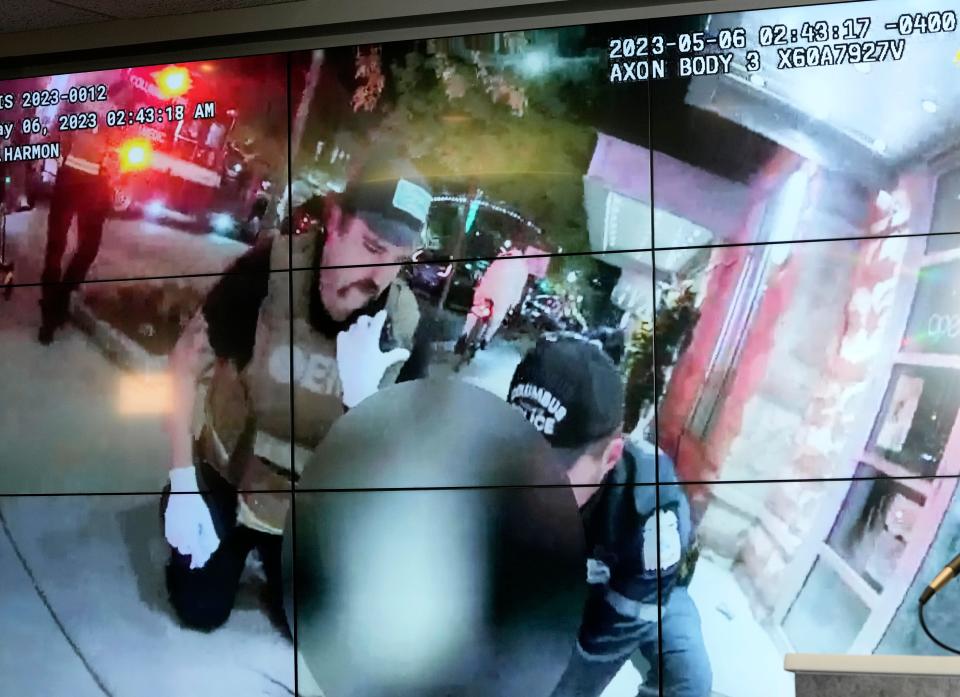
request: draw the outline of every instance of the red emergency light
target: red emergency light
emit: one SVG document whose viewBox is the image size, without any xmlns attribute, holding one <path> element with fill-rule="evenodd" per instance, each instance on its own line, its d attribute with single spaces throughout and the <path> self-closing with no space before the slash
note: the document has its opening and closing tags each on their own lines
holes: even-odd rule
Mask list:
<svg viewBox="0 0 960 697">
<path fill-rule="evenodd" d="M 189 70 L 183 66 L 170 65 L 153 75 L 158 88 L 163 96 L 168 99 L 173 99 L 181 96 L 187 92 L 192 87 L 192 82 Z"/>
<path fill-rule="evenodd" d="M 119 163 L 121 172 L 131 172 L 144 170 L 149 167 L 152 159 L 153 151 L 152 144 L 145 138 L 139 137 L 129 139 L 123 142 L 118 150 L 119 158 Z"/>
</svg>

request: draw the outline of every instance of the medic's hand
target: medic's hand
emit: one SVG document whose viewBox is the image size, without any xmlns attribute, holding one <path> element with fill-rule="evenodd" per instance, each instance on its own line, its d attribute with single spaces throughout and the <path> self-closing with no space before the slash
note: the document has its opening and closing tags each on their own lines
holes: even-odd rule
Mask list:
<svg viewBox="0 0 960 697">
<path fill-rule="evenodd" d="M 171 491 L 165 514 L 165 536 L 169 544 L 177 550 L 180 554 L 191 557 L 190 569 L 202 568 L 220 545 L 209 510 L 198 490 L 195 468 L 191 466 L 173 468 L 169 475 Z"/>
<path fill-rule="evenodd" d="M 387 316 L 386 310 L 382 310 L 373 317 L 362 316 L 347 330 L 337 335 L 337 362 L 343 390 L 343 402 L 348 408 L 352 408 L 377 391 L 380 383 L 388 368 L 398 362 L 406 361 L 410 355 L 409 349 L 397 348 L 385 353 L 380 350 L 380 338 Z"/>
</svg>

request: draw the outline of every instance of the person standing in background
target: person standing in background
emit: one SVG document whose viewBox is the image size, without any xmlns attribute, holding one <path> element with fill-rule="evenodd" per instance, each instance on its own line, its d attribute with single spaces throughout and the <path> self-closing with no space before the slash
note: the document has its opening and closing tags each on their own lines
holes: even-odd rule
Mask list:
<svg viewBox="0 0 960 697">
<path fill-rule="evenodd" d="M 483 273 L 474 291 L 473 306 L 481 305 L 487 300 L 493 309 L 487 325 L 480 339 L 480 348 L 483 349 L 496 334 L 510 310 L 521 301 L 529 278 L 530 272 L 521 250 L 514 248 L 501 252 L 498 256 Z M 472 312 L 468 312 L 456 349 L 458 353 L 464 349 L 466 340 L 478 319 Z"/>
<path fill-rule="evenodd" d="M 48 345 L 53 341 L 54 333 L 67 322 L 71 294 L 84 281 L 100 250 L 104 225 L 113 203 L 113 187 L 119 172 L 119 159 L 116 149 L 119 144 L 119 130 L 109 128 L 103 120 L 108 102 L 101 102 L 95 105 L 83 104 L 84 111 L 96 114 L 96 127 L 77 131 L 66 131 L 61 134 L 62 161 L 58 169 L 49 206 L 46 244 L 42 274 L 41 321 L 38 337 L 40 344 Z M 64 269 L 63 262 L 70 226 L 75 217 L 77 221 L 77 241 L 76 250 Z"/>
</svg>

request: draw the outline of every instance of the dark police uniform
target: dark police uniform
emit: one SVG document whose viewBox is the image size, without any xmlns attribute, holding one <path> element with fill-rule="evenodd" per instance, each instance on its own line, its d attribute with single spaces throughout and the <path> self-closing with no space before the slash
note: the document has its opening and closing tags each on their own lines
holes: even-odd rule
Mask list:
<svg viewBox="0 0 960 697">
<path fill-rule="evenodd" d="M 57 173 L 50 203 L 42 279 L 43 283 L 41 305 L 42 325 L 39 340 L 46 345 L 52 340 L 53 334 L 67 319 L 70 295 L 85 279 L 100 250 L 104 225 L 112 204 L 112 183 L 118 171 L 113 150 L 118 136 L 101 123 L 96 130 L 73 133 L 67 141 L 65 158 Z M 67 245 L 69 228 L 74 217 L 77 217 L 77 247 L 65 269 L 62 264 Z"/>
<path fill-rule="evenodd" d="M 711 691 L 712 676 L 701 633 L 699 615 L 679 576 L 693 539 L 689 503 L 677 480 L 672 461 L 662 452 L 657 459 L 652 449 L 629 443 L 619 464 L 608 474 L 603 486 L 582 510 L 588 550 L 587 574 L 590 591 L 574 656 L 553 696 L 558 697 L 594 697 L 599 695 L 625 662 L 638 652 L 650 667 L 638 695 L 642 697 L 657 695 L 660 682 L 667 697 L 707 697 Z M 659 675 L 657 603 L 658 599 L 657 580 L 659 571 L 664 608 L 662 622 L 663 648 L 663 675 Z M 654 467 L 659 469 L 659 483 L 677 485 L 660 487 L 658 503 Z M 657 546 L 657 519 L 660 526 L 659 556 Z"/>
<path fill-rule="evenodd" d="M 689 505 L 670 459 L 651 445 L 624 440 L 623 454 L 586 502 L 580 502 L 587 547 L 587 580 L 590 589 L 576 647 L 552 697 L 598 697 L 626 661 L 638 652 L 649 666 L 638 697 L 654 697 L 661 688 L 668 697 L 709 697 L 712 679 L 700 628 L 699 615 L 685 588 L 691 574 L 693 533 Z M 613 442 L 612 438 L 622 438 L 625 391 L 621 372 L 600 346 L 575 336 L 542 338 L 520 361 L 512 378 L 507 398 L 546 439 L 557 452 L 559 464 L 572 469 L 589 448 Z M 595 483 L 586 472 L 577 472 L 575 482 L 581 486 Z M 658 635 L 662 637 L 662 658 L 658 649 Z"/>
</svg>

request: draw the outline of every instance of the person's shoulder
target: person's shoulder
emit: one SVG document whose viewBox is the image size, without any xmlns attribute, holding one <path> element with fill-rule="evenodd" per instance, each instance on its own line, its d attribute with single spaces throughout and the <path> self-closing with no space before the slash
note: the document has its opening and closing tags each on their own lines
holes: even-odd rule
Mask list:
<svg viewBox="0 0 960 697">
<path fill-rule="evenodd" d="M 234 260 L 226 269 L 209 294 L 207 303 L 208 307 L 222 308 L 228 311 L 237 304 L 246 304 L 252 299 L 265 295 L 270 274 L 271 244 L 264 242 L 253 247 Z"/>
<path fill-rule="evenodd" d="M 650 444 L 645 441 L 639 441 L 625 436 L 623 453 L 619 462 L 611 472 L 611 477 L 618 485 L 641 485 L 655 482 L 656 449 Z"/>
<path fill-rule="evenodd" d="M 618 500 L 617 506 L 625 506 L 631 511 L 623 515 L 641 520 L 649 516 L 657 508 L 657 501 L 674 501 L 684 497 L 681 487 L 677 486 L 661 487 L 659 499 L 656 484 L 676 484 L 677 480 L 672 459 L 663 451 L 649 443 L 627 438 L 623 454 L 620 461 L 609 474 L 607 481 L 607 492 L 614 495 Z"/>
<path fill-rule="evenodd" d="M 274 239 L 269 237 L 260 240 L 253 246 L 235 259 L 225 270 L 224 278 L 239 273 L 258 273 L 267 274 L 271 269 L 271 258 L 275 244 Z"/>
<path fill-rule="evenodd" d="M 265 242 L 255 246 L 233 261 L 210 291 L 203 306 L 204 315 L 207 322 L 210 342 L 218 356 L 234 358 L 243 364 L 249 359 L 255 335 L 256 320 L 269 287 L 271 246 Z"/>
<path fill-rule="evenodd" d="M 653 444 L 643 439 L 628 437 L 625 440 L 624 454 L 618 466 L 625 483 L 648 483 L 658 481 L 662 483 L 667 482 L 672 483 L 676 481 L 675 465 L 671 457 L 661 449 Z"/>
<path fill-rule="evenodd" d="M 418 306 L 416 296 L 407 281 L 400 276 L 390 283 L 389 295 L 393 300 L 394 303 L 405 307 Z"/>
</svg>

